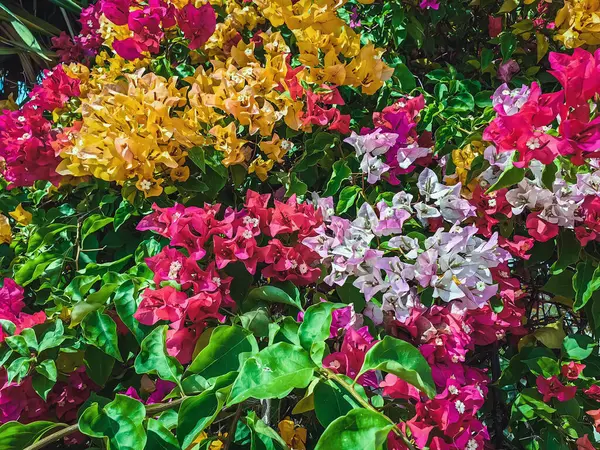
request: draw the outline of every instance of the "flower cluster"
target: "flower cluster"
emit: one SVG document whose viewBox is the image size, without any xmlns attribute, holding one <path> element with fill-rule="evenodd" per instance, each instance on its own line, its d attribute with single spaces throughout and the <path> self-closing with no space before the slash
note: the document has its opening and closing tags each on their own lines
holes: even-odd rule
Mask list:
<svg viewBox="0 0 600 450">
<path fill-rule="evenodd" d="M 301 204 L 293 196 L 285 203 L 275 200 L 275 207 L 269 207 L 270 194 L 263 195 L 248 190 L 244 208 L 238 211 L 229 207 L 223 210 L 220 205 L 206 205 L 202 208 L 179 205 L 168 208 L 154 207 L 154 212 L 142 220 L 136 228 L 141 231 L 151 230 L 169 239 L 171 247 L 167 246 L 158 254 L 145 260 L 154 275 L 155 289 L 146 289 L 135 316 L 143 324 L 152 325 L 162 320 L 170 322 L 167 343 L 168 351 L 183 363 L 190 362 L 195 343 L 209 320 L 224 321 L 225 317 L 218 310 L 222 307 L 236 307 L 230 291 L 233 278 L 223 270 L 230 264 L 240 262 L 251 275 L 261 274 L 263 278 L 279 281 L 289 281 L 300 286 L 315 282 L 320 277 L 319 256 L 302 243 L 322 222 L 319 210 L 308 204 Z M 172 282 L 180 286 L 181 291 L 173 287 Z M 172 247 L 180 247 L 184 252 Z"/>
<path fill-rule="evenodd" d="M 555 39 L 563 43 L 566 48 L 574 48 L 584 46 L 596 46 L 600 45 L 600 32 L 597 27 L 598 13 L 600 6 L 596 0 L 566 0 L 564 6 L 556 13 L 555 23 L 558 28 Z"/>
<path fill-rule="evenodd" d="M 498 115 L 485 130 L 483 136 L 486 140 L 494 143 L 500 153 L 516 151 L 514 163 L 515 167 L 527 167 L 533 158 L 545 164 L 552 164 L 558 156 L 569 157 L 573 164 L 582 165 L 586 158 L 598 158 L 597 150 L 600 143 L 600 119 L 590 119 L 590 110 L 588 101 L 600 92 L 600 60 L 598 51 L 595 56 L 581 49 L 576 49 L 572 56 L 552 52 L 549 57 L 552 69 L 550 73 L 559 81 L 563 89 L 553 93 L 543 94 L 539 85 L 535 82 L 529 87 L 523 87 L 512 90 L 503 85 L 498 88 L 493 97 L 494 108 Z M 559 117 L 559 125 L 555 132 L 550 132 Z"/>
<path fill-rule="evenodd" d="M 394 185 L 399 183 L 398 176 L 413 172 L 417 165 L 425 166 L 430 162 L 431 148 L 427 145 L 428 135 L 418 137 L 416 131 L 418 116 L 425 104 L 423 96 L 400 99 L 394 105 L 387 107 L 380 113 L 373 113 L 373 119 L 376 129 L 362 128 L 360 136 L 354 132 L 344 141 L 354 146 L 357 157 L 362 158 L 360 166 L 363 173 L 367 174 L 367 181 L 371 184 L 376 183 L 387 172 L 386 179 L 389 183 Z"/>
<path fill-rule="evenodd" d="M 15 281 L 9 278 L 4 278 L 3 285 L 0 291 L 0 321 L 8 322 L 15 327 L 13 334 L 19 334 L 24 329 L 30 328 L 37 324 L 45 322 L 46 318 L 46 314 L 42 311 L 33 314 L 29 314 L 22 311 L 25 307 L 24 298 L 24 292 L 23 288 L 15 283 Z M 0 342 L 4 341 L 5 335 L 5 325 L 0 326 Z"/>
<path fill-rule="evenodd" d="M 79 80 L 72 78 L 67 74 L 62 66 L 57 66 L 53 71 L 45 71 L 43 81 L 33 89 L 30 96 L 31 100 L 24 105 L 22 109 L 13 111 L 5 110 L 0 117 L 0 158 L 2 158 L 2 170 L 4 178 L 10 183 L 10 187 L 31 186 L 36 180 L 47 180 L 57 185 L 61 178 L 55 171 L 58 161 L 52 143 L 57 133 L 53 128 L 53 123 L 45 117 L 44 111 L 52 112 L 63 107 L 70 97 L 79 95 Z"/>
</svg>

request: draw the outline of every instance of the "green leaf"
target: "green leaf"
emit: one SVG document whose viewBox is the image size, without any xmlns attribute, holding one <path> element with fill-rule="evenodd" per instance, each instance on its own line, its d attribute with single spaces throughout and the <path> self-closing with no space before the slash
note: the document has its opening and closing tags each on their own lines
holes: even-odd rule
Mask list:
<svg viewBox="0 0 600 450">
<path fill-rule="evenodd" d="M 100 214 L 93 214 L 85 219 L 82 225 L 81 234 L 82 232 L 82 243 L 91 234 L 101 229 L 115 220 L 111 217 L 106 217 Z"/>
<path fill-rule="evenodd" d="M 118 285 L 114 283 L 107 283 L 101 287 L 98 291 L 88 296 L 85 301 L 78 302 L 73 308 L 71 314 L 71 322 L 69 327 L 72 328 L 81 323 L 87 315 L 99 309 L 106 304 L 113 292 L 117 289 Z"/>
<path fill-rule="evenodd" d="M 482 91 L 475 94 L 474 99 L 476 106 L 480 107 L 481 108 L 485 108 L 491 106 L 492 106 L 492 102 L 491 97 L 493 93 L 492 91 Z"/>
<path fill-rule="evenodd" d="M 504 171 L 494 185 L 491 186 L 486 192 L 486 194 L 496 191 L 500 189 L 518 184 L 525 176 L 525 169 L 515 167 L 510 163 Z"/>
<path fill-rule="evenodd" d="M 85 356 L 84 360 L 86 367 L 86 373 L 94 382 L 100 386 L 104 386 L 110 377 L 114 366 L 115 360 L 114 358 L 108 355 L 94 346 L 88 346 L 85 351 Z"/>
<path fill-rule="evenodd" d="M 44 269 L 54 260 L 61 258 L 60 256 L 49 252 L 44 252 L 34 258 L 30 259 L 17 270 L 14 275 L 14 281 L 21 286 L 26 286 L 38 278 L 42 274 Z"/>
<path fill-rule="evenodd" d="M 466 92 L 460 92 L 452 96 L 448 101 L 447 105 L 449 111 L 454 112 L 462 112 L 473 111 L 475 104 L 474 97 L 470 93 Z"/>
<path fill-rule="evenodd" d="M 348 186 L 343 189 L 340 194 L 338 203 L 336 207 L 336 214 L 342 214 L 353 206 L 360 191 L 360 187 L 354 185 L 352 186 Z"/>
<path fill-rule="evenodd" d="M 309 352 L 315 364 L 321 365 L 322 360 L 325 347 L 323 343 L 329 337 L 332 318 L 332 310 L 346 306 L 344 305 L 325 302 L 321 302 L 311 306 L 307 309 L 298 331 L 300 345 Z"/>
<path fill-rule="evenodd" d="M 122 362 L 123 361 L 118 347 L 117 328 L 116 324 L 111 317 L 98 311 L 93 311 L 85 317 L 81 324 L 84 336 L 90 344 L 95 346 L 110 356 Z"/>
<path fill-rule="evenodd" d="M 576 311 L 584 307 L 591 297 L 594 291 L 600 289 L 600 267 L 595 267 L 591 259 L 587 259 L 584 261 L 579 263 L 573 280 L 573 288 L 575 292 L 574 309 Z"/>
<path fill-rule="evenodd" d="M 269 285 L 265 286 L 257 287 L 250 291 L 247 297 L 246 301 L 249 304 L 244 305 L 246 309 L 251 309 L 253 305 L 260 301 L 265 301 L 271 303 L 280 303 L 293 306 L 302 311 L 302 306 L 300 302 L 299 294 L 293 297 L 287 292 L 280 287 Z"/>
<path fill-rule="evenodd" d="M 144 450 L 182 450 L 178 444 L 177 440 L 171 431 L 159 421 L 151 418 L 147 422 L 147 442 Z"/>
<path fill-rule="evenodd" d="M 557 296 L 563 297 L 569 299 L 574 299 L 575 293 L 573 288 L 573 284 L 574 272 L 570 270 L 564 270 L 559 274 L 551 276 L 550 278 L 543 287 L 542 290 L 548 292 Z"/>
<path fill-rule="evenodd" d="M 178 384 L 183 373 L 183 368 L 179 361 L 167 353 L 166 344 L 166 334 L 168 326 L 164 325 L 156 328 L 142 341 L 139 355 L 136 357 L 134 365 L 137 374 L 147 373 L 158 375 L 161 379 L 174 382 Z"/>
<path fill-rule="evenodd" d="M 407 66 L 403 63 L 397 63 L 394 68 L 394 75 L 397 77 L 400 84 L 400 88 L 405 92 L 409 93 L 416 88 L 416 80 L 414 76 L 410 71 Z M 398 28 L 395 28 L 395 33 L 398 33 Z"/>
<path fill-rule="evenodd" d="M 326 381 L 321 381 L 314 387 L 314 407 L 317 418 L 323 427 L 327 427 L 332 422 L 338 418 L 345 415 L 353 409 L 361 407 L 350 394 L 330 380 Z"/>
<path fill-rule="evenodd" d="M 201 432 L 205 430 L 215 419 L 220 412 L 224 404 L 225 397 L 213 391 L 206 391 L 198 396 L 187 398 L 182 404 L 179 411 L 177 429 L 177 437 L 182 449 L 188 449 Z"/>
<path fill-rule="evenodd" d="M 553 186 L 556 176 L 558 169 L 557 161 L 552 163 L 544 166 L 541 179 L 543 186 L 547 188 L 548 190 L 553 191 Z"/>
<path fill-rule="evenodd" d="M 581 334 L 575 334 L 565 337 L 562 346 L 563 353 L 569 358 L 575 360 L 584 360 L 592 354 L 596 345 L 595 341 L 591 337 Z"/>
<path fill-rule="evenodd" d="M 11 362 L 11 363 L 6 370 L 9 383 L 15 380 L 18 385 L 27 375 L 31 367 L 31 363 L 33 362 L 33 358 L 27 357 L 20 357 Z"/>
<path fill-rule="evenodd" d="M 337 419 L 330 424 L 324 432 L 316 445 L 315 450 L 380 450 L 386 441 L 387 436 L 393 427 L 392 423 L 382 415 L 376 412 L 364 409 L 354 409 L 344 416 Z"/>
<path fill-rule="evenodd" d="M 115 293 L 113 301 L 118 315 L 123 322 L 133 334 L 138 342 L 140 344 L 146 335 L 143 329 L 144 326 L 139 323 L 133 316 L 137 310 L 137 304 L 134 296 L 135 294 L 135 286 L 133 281 L 129 280 L 119 286 Z"/>
<path fill-rule="evenodd" d="M 512 406 L 511 413 L 511 420 L 530 420 L 536 417 L 543 417 L 550 419 L 551 416 L 556 410 L 542 401 L 541 395 L 537 390 L 537 388 L 526 388 L 517 396 Z"/>
<path fill-rule="evenodd" d="M 500 44 L 502 57 L 505 62 L 510 59 L 515 50 L 517 46 L 517 39 L 515 35 L 508 31 L 504 31 L 500 37 Z"/>
<path fill-rule="evenodd" d="M 243 354 L 253 354 L 258 352 L 258 346 L 254 337 L 250 331 L 237 326 L 218 326 L 212 333 L 208 344 L 195 358 L 191 364 L 187 369 L 186 373 L 192 373 L 200 375 L 208 380 L 232 372 L 239 370 Z"/>
<path fill-rule="evenodd" d="M 204 150 L 200 147 L 192 147 L 188 152 L 188 158 L 204 173 L 206 173 L 206 167 L 205 154 Z"/>
<path fill-rule="evenodd" d="M 9 348 L 15 352 L 23 356 L 29 357 L 32 351 L 37 351 L 37 345 L 31 347 L 28 342 L 23 335 L 16 335 L 12 336 L 6 338 L 5 341 Z"/>
<path fill-rule="evenodd" d="M 123 199 L 120 204 L 118 208 L 115 212 L 113 226 L 116 232 L 130 217 L 135 208 L 130 204 L 127 200 Z"/>
<path fill-rule="evenodd" d="M 367 353 L 360 373 L 357 377 L 370 370 L 382 370 L 395 375 L 416 387 L 432 398 L 436 395 L 436 389 L 432 378 L 430 366 L 420 352 L 413 346 L 407 342 L 386 335 L 383 340 L 374 345 Z"/>
<path fill-rule="evenodd" d="M 289 448 L 281 436 L 259 418 L 254 411 L 250 411 L 246 418 L 247 425 L 253 432 L 257 436 L 252 436 L 259 439 L 264 445 L 274 449 L 272 442 L 277 443 L 280 449 L 285 450 Z M 251 448 L 262 448 L 254 438 L 254 442 Z"/>
<path fill-rule="evenodd" d="M 115 399 L 101 408 L 98 403 L 94 403 L 83 412 L 79 419 L 79 430 L 86 435 L 97 438 L 103 438 L 107 441 L 109 450 L 143 450 L 146 444 L 147 436 L 143 424 L 146 413 L 144 405 L 137 400 L 117 393 Z"/>
<path fill-rule="evenodd" d="M 32 379 L 32 385 L 34 389 L 43 400 L 46 402 L 47 396 L 57 381 L 57 369 L 54 361 L 47 359 L 35 367 L 36 373 L 33 374 Z"/>
<path fill-rule="evenodd" d="M 286 184 L 286 188 L 285 197 L 291 197 L 294 193 L 298 196 L 302 196 L 306 194 L 308 188 L 307 184 L 299 179 L 296 173 L 291 173 Z"/>
<path fill-rule="evenodd" d="M 282 398 L 295 388 L 305 388 L 313 378 L 313 371 L 315 367 L 308 354 L 304 349 L 287 343 L 281 342 L 263 350 L 257 355 L 246 360 L 234 384 L 227 405 L 233 405 L 241 402 L 249 398 L 263 399 L 276 398 Z"/>
<path fill-rule="evenodd" d="M 43 437 L 49 434 L 49 432 L 58 428 L 63 428 L 67 426 L 66 424 L 43 421 L 32 422 L 28 424 L 22 424 L 18 422 L 12 421 L 0 426 L 0 449 L 5 450 L 22 450 L 38 441 Z"/>
<path fill-rule="evenodd" d="M 573 231 L 565 229 L 562 229 L 557 239 L 558 257 L 550 269 L 552 273 L 557 273 L 562 271 L 569 266 L 578 262 L 581 246 Z"/>
<path fill-rule="evenodd" d="M 346 160 L 338 160 L 333 164 L 332 169 L 332 174 L 327 184 L 325 192 L 323 193 L 323 197 L 327 197 L 332 196 L 336 194 L 340 188 L 343 181 L 349 178 L 352 172 L 347 163 Z"/>
</svg>

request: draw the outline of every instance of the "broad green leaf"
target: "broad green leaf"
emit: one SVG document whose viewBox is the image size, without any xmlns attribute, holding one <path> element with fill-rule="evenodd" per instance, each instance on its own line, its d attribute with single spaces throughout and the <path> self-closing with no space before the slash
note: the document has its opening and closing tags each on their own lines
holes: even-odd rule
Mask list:
<svg viewBox="0 0 600 450">
<path fill-rule="evenodd" d="M 188 150 L 188 158 L 204 173 L 206 173 L 206 167 L 205 154 L 204 150 L 200 147 L 193 147 Z"/>
<path fill-rule="evenodd" d="M 553 191 L 553 187 L 556 176 L 558 169 L 558 160 L 555 160 L 555 162 L 544 166 L 541 179 L 542 183 L 548 190 Z"/>
<path fill-rule="evenodd" d="M 581 334 L 576 334 L 565 337 L 562 345 L 562 352 L 569 358 L 575 360 L 584 360 L 592 354 L 597 344 L 591 337 Z"/>
<path fill-rule="evenodd" d="M 212 333 L 208 344 L 195 358 L 191 364 L 187 369 L 187 373 L 192 373 L 200 375 L 208 380 L 225 374 L 231 372 L 238 371 L 242 362 L 240 359 L 244 353 L 253 354 L 258 352 L 258 346 L 254 337 L 250 331 L 237 326 L 218 326 Z"/>
<path fill-rule="evenodd" d="M 525 169 L 514 167 L 511 163 L 499 177 L 495 184 L 490 187 L 486 192 L 486 194 L 496 191 L 503 188 L 512 186 L 517 184 L 524 178 L 525 174 Z"/>
<path fill-rule="evenodd" d="M 114 300 L 113 300 L 117 313 L 123 322 L 133 334 L 138 342 L 140 344 L 146 335 L 143 329 L 145 326 L 139 323 L 133 316 L 137 310 L 138 306 L 135 299 L 135 286 L 133 281 L 129 280 L 119 286 L 114 295 Z"/>
<path fill-rule="evenodd" d="M 502 56 L 505 62 L 511 57 L 516 48 L 517 44 L 517 38 L 513 33 L 509 31 L 504 31 L 500 37 L 500 44 Z"/>
<path fill-rule="evenodd" d="M 345 415 L 353 409 L 361 407 L 351 395 L 331 380 L 319 382 L 314 389 L 314 407 L 317 418 L 323 427 L 327 427 L 332 422 L 338 418 Z"/>
<path fill-rule="evenodd" d="M 574 310 L 576 311 L 582 308 L 590 299 L 594 291 L 600 288 L 600 267 L 595 267 L 591 259 L 587 259 L 584 261 L 579 263 L 573 280 L 573 288 L 575 292 Z"/>
<path fill-rule="evenodd" d="M 512 406 L 511 413 L 511 420 L 529 420 L 533 419 L 537 416 L 544 417 L 549 419 L 556 410 L 542 401 L 541 395 L 536 388 L 526 388 L 517 396 Z"/>
<path fill-rule="evenodd" d="M 14 379 L 18 385 L 26 376 L 29 372 L 32 363 L 34 359 L 30 357 L 19 357 L 11 362 L 9 366 L 6 369 L 8 381 L 10 384 Z"/>
<path fill-rule="evenodd" d="M 26 286 L 39 277 L 43 272 L 43 271 L 53 260 L 62 259 L 61 256 L 48 252 L 44 252 L 34 258 L 30 259 L 25 263 L 21 265 L 14 275 L 14 279 L 16 283 L 22 286 Z"/>
<path fill-rule="evenodd" d="M 562 345 L 564 339 L 566 335 L 564 331 L 562 319 L 555 322 L 542 327 L 535 330 L 533 334 L 537 340 L 543 344 L 547 347 L 553 349 L 560 349 Z"/>
<path fill-rule="evenodd" d="M 321 365 L 323 357 L 324 347 L 323 342 L 329 337 L 332 320 L 332 310 L 346 306 L 342 304 L 337 304 L 325 302 L 321 302 L 311 306 L 307 309 L 302 322 L 299 327 L 298 334 L 300 345 L 310 353 L 312 359 L 317 365 Z"/>
<path fill-rule="evenodd" d="M 551 267 L 551 272 L 554 273 L 561 272 L 569 266 L 578 262 L 581 246 L 573 231 L 564 229 L 560 233 L 557 240 L 558 258 Z"/>
<path fill-rule="evenodd" d="M 179 410 L 177 429 L 177 438 L 182 449 L 188 449 L 201 432 L 205 430 L 215 419 L 223 407 L 225 398 L 213 391 L 206 391 L 198 396 L 186 398 L 182 404 Z"/>
<path fill-rule="evenodd" d="M 430 366 L 420 352 L 413 346 L 407 342 L 389 336 L 385 336 L 383 340 L 374 345 L 367 353 L 361 370 L 360 375 L 370 370 L 382 370 L 395 375 L 416 387 L 432 398 L 436 395 L 436 389 L 432 378 Z"/>
<path fill-rule="evenodd" d="M 94 311 L 87 315 L 81 323 L 83 334 L 87 341 L 118 361 L 123 361 L 118 347 L 117 326 L 113 319 L 106 314 Z"/>
<path fill-rule="evenodd" d="M 257 355 L 246 360 L 234 384 L 227 405 L 233 405 L 241 402 L 249 398 L 263 399 L 274 398 L 282 398 L 295 388 L 305 388 L 313 378 L 314 364 L 305 350 L 300 347 L 281 342 L 263 350 Z"/>
<path fill-rule="evenodd" d="M 78 302 L 73 308 L 71 314 L 71 320 L 70 329 L 81 323 L 86 316 L 92 312 L 96 311 L 106 304 L 113 292 L 117 289 L 118 285 L 114 283 L 109 283 L 102 286 L 98 291 L 91 294 L 83 301 Z"/>
<path fill-rule="evenodd" d="M 393 427 L 393 424 L 381 414 L 376 412 L 364 409 L 354 409 L 344 416 L 340 417 L 332 422 L 326 429 L 320 438 L 314 450 L 380 450 L 386 441 L 387 436 Z"/>
<path fill-rule="evenodd" d="M 22 424 L 15 421 L 11 421 L 0 426 L 0 449 L 5 450 L 22 450 L 38 441 L 42 438 L 59 428 L 63 428 L 67 426 L 66 424 L 43 421 L 32 422 L 28 424 Z"/>
<path fill-rule="evenodd" d="M 138 374 L 147 373 L 158 375 L 161 379 L 175 382 L 179 384 L 183 371 L 183 367 L 176 358 L 168 355 L 166 347 L 166 334 L 168 326 L 164 325 L 156 328 L 142 341 L 139 355 L 136 357 L 134 365 L 135 369 Z"/>
<path fill-rule="evenodd" d="M 339 160 L 334 163 L 332 167 L 332 174 L 327 184 L 325 192 L 323 193 L 323 197 L 328 197 L 336 194 L 340 188 L 343 181 L 349 178 L 352 172 L 345 160 Z"/>
<path fill-rule="evenodd" d="M 278 444 L 277 447 L 283 450 L 287 450 L 289 448 L 281 436 L 270 427 L 258 417 L 254 411 L 250 411 L 246 418 L 247 423 L 249 427 L 257 436 L 263 443 L 270 440 Z"/>
<path fill-rule="evenodd" d="M 114 366 L 115 360 L 114 358 L 108 355 L 94 346 L 88 346 L 85 352 L 85 357 L 86 373 L 94 382 L 100 386 L 104 386 L 110 377 Z"/>
<path fill-rule="evenodd" d="M 147 442 L 144 450 L 180 450 L 177 440 L 173 434 L 160 421 L 150 418 L 147 422 Z"/>
<path fill-rule="evenodd" d="M 120 204 L 118 208 L 115 212 L 113 226 L 116 232 L 130 217 L 135 208 L 130 204 L 127 200 L 123 199 Z"/>
<path fill-rule="evenodd" d="M 83 412 L 78 421 L 80 431 L 89 436 L 97 438 L 103 438 L 108 444 L 109 450 L 143 450 L 146 444 L 147 436 L 143 424 L 146 413 L 144 405 L 137 400 L 117 393 L 116 398 L 102 408 L 98 403 L 94 403 Z"/>
<path fill-rule="evenodd" d="M 302 306 L 300 302 L 299 296 L 295 297 L 290 296 L 286 291 L 279 287 L 268 285 L 265 286 L 257 287 L 250 291 L 247 297 L 245 306 L 248 310 L 259 301 L 263 301 L 271 303 L 280 303 L 293 306 L 302 311 Z"/>
<path fill-rule="evenodd" d="M 343 189 L 342 190 L 339 197 L 339 200 L 336 207 L 336 214 L 342 214 L 353 206 L 360 191 L 360 187 L 354 185 L 352 186 L 348 186 Z"/>
<path fill-rule="evenodd" d="M 100 214 L 93 214 L 85 219 L 82 225 L 81 231 L 82 235 L 81 241 L 84 242 L 87 237 L 91 234 L 101 229 L 107 225 L 113 222 L 114 218 L 110 217 L 106 217 Z"/>
</svg>

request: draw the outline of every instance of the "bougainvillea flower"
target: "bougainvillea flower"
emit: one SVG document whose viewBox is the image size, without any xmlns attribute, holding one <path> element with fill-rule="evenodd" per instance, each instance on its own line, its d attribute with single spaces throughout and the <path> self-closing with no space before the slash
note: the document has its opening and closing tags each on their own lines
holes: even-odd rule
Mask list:
<svg viewBox="0 0 600 450">
<path fill-rule="evenodd" d="M 577 386 L 566 386 L 561 383 L 556 376 L 546 378 L 540 375 L 536 379 L 537 389 L 543 396 L 543 401 L 548 402 L 553 398 L 557 398 L 558 401 L 563 402 L 572 399 L 575 395 L 577 390 Z"/>
</svg>

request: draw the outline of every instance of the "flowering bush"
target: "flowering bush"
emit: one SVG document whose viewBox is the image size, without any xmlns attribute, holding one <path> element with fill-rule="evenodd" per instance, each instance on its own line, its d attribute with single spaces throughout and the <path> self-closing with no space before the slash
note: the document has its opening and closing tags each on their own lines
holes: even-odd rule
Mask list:
<svg viewBox="0 0 600 450">
<path fill-rule="evenodd" d="M 97 0 L 81 11 L 81 34 L 54 38 L 59 65 L 44 72 L 24 103 L 5 109 L 0 116 L 0 276 L 0 448 L 8 450 L 55 448 L 130 450 L 264 449 L 369 450 L 600 449 L 600 296 L 600 59 L 597 3 L 532 1 L 495 3 L 425 0 L 418 2 L 238 0 Z"/>
</svg>

